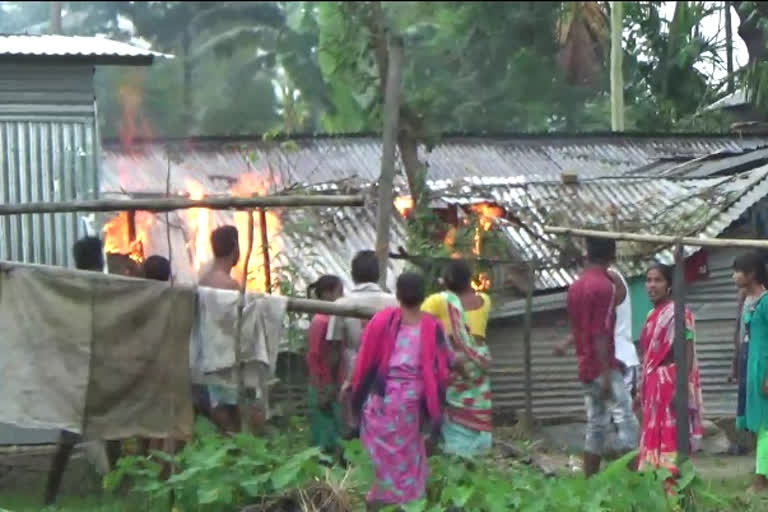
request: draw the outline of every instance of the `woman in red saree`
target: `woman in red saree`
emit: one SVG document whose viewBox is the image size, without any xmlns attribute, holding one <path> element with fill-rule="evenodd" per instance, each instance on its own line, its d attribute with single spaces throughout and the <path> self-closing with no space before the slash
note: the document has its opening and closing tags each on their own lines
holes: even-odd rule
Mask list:
<svg viewBox="0 0 768 512">
<path fill-rule="evenodd" d="M 677 464 L 676 414 L 674 402 L 677 374 L 674 358 L 673 344 L 675 335 L 674 303 L 671 299 L 672 279 L 672 269 L 663 265 L 655 265 L 646 272 L 646 288 L 654 307 L 648 317 L 641 336 L 641 343 L 643 354 L 643 366 L 640 390 L 638 397 L 642 406 L 642 427 L 638 465 L 640 470 L 645 469 L 666 468 L 675 476 L 679 475 Z M 688 409 L 691 446 L 691 452 L 695 451 L 703 435 L 702 414 L 702 398 L 699 371 L 694 349 L 695 325 L 693 314 L 686 309 L 685 316 L 688 368 L 689 405 Z"/>
</svg>

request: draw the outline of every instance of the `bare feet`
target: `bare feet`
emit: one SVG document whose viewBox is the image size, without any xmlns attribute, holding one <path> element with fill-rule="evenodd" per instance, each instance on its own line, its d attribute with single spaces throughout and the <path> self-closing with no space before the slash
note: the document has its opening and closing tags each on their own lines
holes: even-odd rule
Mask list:
<svg viewBox="0 0 768 512">
<path fill-rule="evenodd" d="M 765 493 L 768 489 L 768 479 L 763 475 L 755 475 L 752 485 L 748 488 L 747 493 L 750 494 L 760 494 Z"/>
</svg>

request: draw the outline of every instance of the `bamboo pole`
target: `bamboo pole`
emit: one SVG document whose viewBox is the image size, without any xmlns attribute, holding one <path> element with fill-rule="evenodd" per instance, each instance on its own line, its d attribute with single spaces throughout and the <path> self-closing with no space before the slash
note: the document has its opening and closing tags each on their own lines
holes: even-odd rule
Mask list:
<svg viewBox="0 0 768 512">
<path fill-rule="evenodd" d="M 685 273 L 684 269 L 685 261 L 683 246 L 680 244 L 675 247 L 675 264 L 673 284 L 674 316 L 675 322 L 674 326 L 675 332 L 673 350 L 677 376 L 676 380 L 675 397 L 677 452 L 678 466 L 689 457 L 690 448 L 688 415 L 689 411 L 687 352 L 685 333 Z"/>
<path fill-rule="evenodd" d="M 393 36 L 389 42 L 388 69 L 385 88 L 385 98 L 383 108 L 384 113 L 381 170 L 379 179 L 376 242 L 376 252 L 380 270 L 379 284 L 386 289 L 390 235 L 389 237 L 393 207 L 393 188 L 395 169 L 395 159 L 398 130 L 400 103 L 401 71 L 403 56 L 402 40 Z"/>
<path fill-rule="evenodd" d="M 612 131 L 617 132 L 624 132 L 624 92 L 622 63 L 623 59 L 622 37 L 623 25 L 623 4 L 619 1 L 611 2 L 610 23 L 611 42 L 610 53 L 610 86 L 611 108 L 611 119 Z"/>
<path fill-rule="evenodd" d="M 768 249 L 768 241 L 764 240 L 744 239 L 734 239 L 681 237 L 664 235 L 655 235 L 593 230 L 546 226 L 543 229 L 545 233 L 554 234 L 560 234 L 617 240 L 676 245 L 681 244 L 685 246 L 708 247 L 751 248 L 761 248 Z"/>
<path fill-rule="evenodd" d="M 253 243 L 254 220 L 252 211 L 248 211 L 248 243 L 246 255 L 243 268 L 243 276 L 240 285 L 235 338 L 235 359 L 237 378 L 237 386 L 238 408 L 240 412 L 241 426 L 241 432 L 250 432 L 250 412 L 247 401 L 245 383 L 245 364 L 242 351 L 242 331 L 243 315 L 246 297 L 246 289 L 248 278 L 248 265 L 252 253 Z"/>
<path fill-rule="evenodd" d="M 529 265 L 528 270 L 528 277 L 529 281 L 526 296 L 523 342 L 524 346 L 524 380 L 525 406 L 524 431 L 530 433 L 533 427 L 532 392 L 532 354 L 531 339 L 532 323 L 533 295 L 535 288 L 535 270 L 533 265 Z"/>
<path fill-rule="evenodd" d="M 268 235 L 266 216 L 266 211 L 262 207 L 259 211 L 260 230 L 264 272 L 265 292 L 268 294 L 272 294 L 271 270 Z"/>
<path fill-rule="evenodd" d="M 286 309 L 291 312 L 311 314 L 324 314 L 335 316 L 369 319 L 377 313 L 376 309 L 369 306 L 345 305 L 332 302 L 290 296 L 286 296 Z M 62 267 L 29 263 L 5 261 L 0 260 L 0 272 L 10 272 L 16 268 L 22 268 L 46 272 L 54 276 L 69 277 L 86 273 L 89 279 L 100 280 L 134 280 L 138 278 L 112 274 L 104 274 L 78 270 Z M 184 290 L 195 291 L 199 287 L 175 283 L 174 288 Z M 156 286 L 161 284 L 158 282 L 143 280 L 149 285 Z"/>
<path fill-rule="evenodd" d="M 217 209 L 286 208 L 364 206 L 364 196 L 336 195 L 272 195 L 246 198 L 236 197 L 211 197 L 200 199 L 192 199 L 175 197 L 169 198 L 111 199 L 52 202 L 36 202 L 12 204 L 0 204 L 0 216 L 7 215 L 53 213 L 100 212 L 137 210 L 153 212 L 162 212 L 183 209 L 198 208 Z"/>
</svg>

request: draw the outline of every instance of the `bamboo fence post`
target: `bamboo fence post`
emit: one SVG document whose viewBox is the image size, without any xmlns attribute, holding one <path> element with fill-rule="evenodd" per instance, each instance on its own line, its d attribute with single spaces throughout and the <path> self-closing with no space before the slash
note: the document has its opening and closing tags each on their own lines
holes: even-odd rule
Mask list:
<svg viewBox="0 0 768 512">
<path fill-rule="evenodd" d="M 535 289 L 535 269 L 533 265 L 529 265 L 528 272 L 528 287 L 526 295 L 523 342 L 524 350 L 524 371 L 525 393 L 525 414 L 523 428 L 526 433 L 531 433 L 533 426 L 532 391 L 532 350 L 531 343 L 533 294 Z"/>
<path fill-rule="evenodd" d="M 238 197 L 206 197 L 202 199 L 191 199 L 183 197 L 164 197 L 129 199 L 78 200 L 58 202 L 36 202 L 9 204 L 0 204 L 0 216 L 24 214 L 133 211 L 163 212 L 181 209 L 202 208 L 221 210 L 233 209 L 248 210 L 255 208 L 284 208 L 365 206 L 363 196 L 341 195 L 270 195 L 272 196 Z"/>
<path fill-rule="evenodd" d="M 268 235 L 266 215 L 266 212 L 264 208 L 259 208 L 259 214 L 261 241 L 263 261 L 265 285 L 265 293 L 270 294 L 272 293 L 271 269 L 270 259 Z"/>
<path fill-rule="evenodd" d="M 675 323 L 674 349 L 674 357 L 676 368 L 675 409 L 676 410 L 677 450 L 678 466 L 689 457 L 690 448 L 689 431 L 689 421 L 688 414 L 689 410 L 688 381 L 687 341 L 685 337 L 685 290 L 686 286 L 685 279 L 685 258 L 682 244 L 678 244 L 675 249 L 675 264 L 673 286 L 674 314 Z"/>
<path fill-rule="evenodd" d="M 242 342 L 242 333 L 243 313 L 245 305 L 246 290 L 248 277 L 248 268 L 253 246 L 253 237 L 254 225 L 253 212 L 248 210 L 248 245 L 243 268 L 243 277 L 240 286 L 240 290 L 237 313 L 237 318 L 235 342 L 235 356 L 237 379 L 237 385 L 238 407 L 240 409 L 241 427 L 242 432 L 250 432 L 250 412 L 247 401 L 245 382 L 245 363 L 243 359 Z"/>
</svg>

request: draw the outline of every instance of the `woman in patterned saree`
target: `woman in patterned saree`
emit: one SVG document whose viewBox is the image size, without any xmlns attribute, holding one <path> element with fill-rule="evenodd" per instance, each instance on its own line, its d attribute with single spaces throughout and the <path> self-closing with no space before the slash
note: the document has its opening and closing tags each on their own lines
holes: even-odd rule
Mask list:
<svg viewBox="0 0 768 512">
<path fill-rule="evenodd" d="M 422 309 L 440 319 L 455 355 L 455 359 L 446 398 L 447 406 L 442 429 L 442 447 L 444 452 L 469 458 L 487 454 L 492 446 L 492 409 L 489 371 L 491 360 L 487 345 L 470 334 L 466 309 L 475 307 L 479 298 L 471 286 L 471 270 L 466 261 L 456 259 L 447 264 L 443 277 L 446 290 L 432 295 L 424 302 Z"/>
<path fill-rule="evenodd" d="M 658 264 L 650 268 L 646 274 L 646 288 L 654 307 L 647 319 L 641 335 L 641 345 L 643 353 L 643 365 L 640 389 L 638 399 L 642 405 L 642 427 L 639 458 L 639 469 L 665 468 L 678 477 L 675 401 L 675 393 L 677 374 L 673 346 L 675 336 L 674 303 L 671 299 L 672 271 L 670 267 Z M 695 338 L 695 324 L 693 314 L 685 309 L 685 333 L 688 370 L 689 404 L 688 408 L 691 448 L 694 452 L 703 437 L 701 384 L 694 346 Z M 667 485 L 671 490 L 671 480 Z"/>
<path fill-rule="evenodd" d="M 403 504 L 420 499 L 424 495 L 428 473 L 426 438 L 437 436 L 442 419 L 444 396 L 450 372 L 450 354 L 442 327 L 437 319 L 419 310 L 425 294 L 423 276 L 407 272 L 397 279 L 397 297 L 401 307 L 386 309 L 375 315 L 365 328 L 352 382 L 352 407 L 361 413 L 361 441 L 371 456 L 376 476 L 375 482 L 367 497 L 370 510 L 389 505 Z"/>
</svg>

